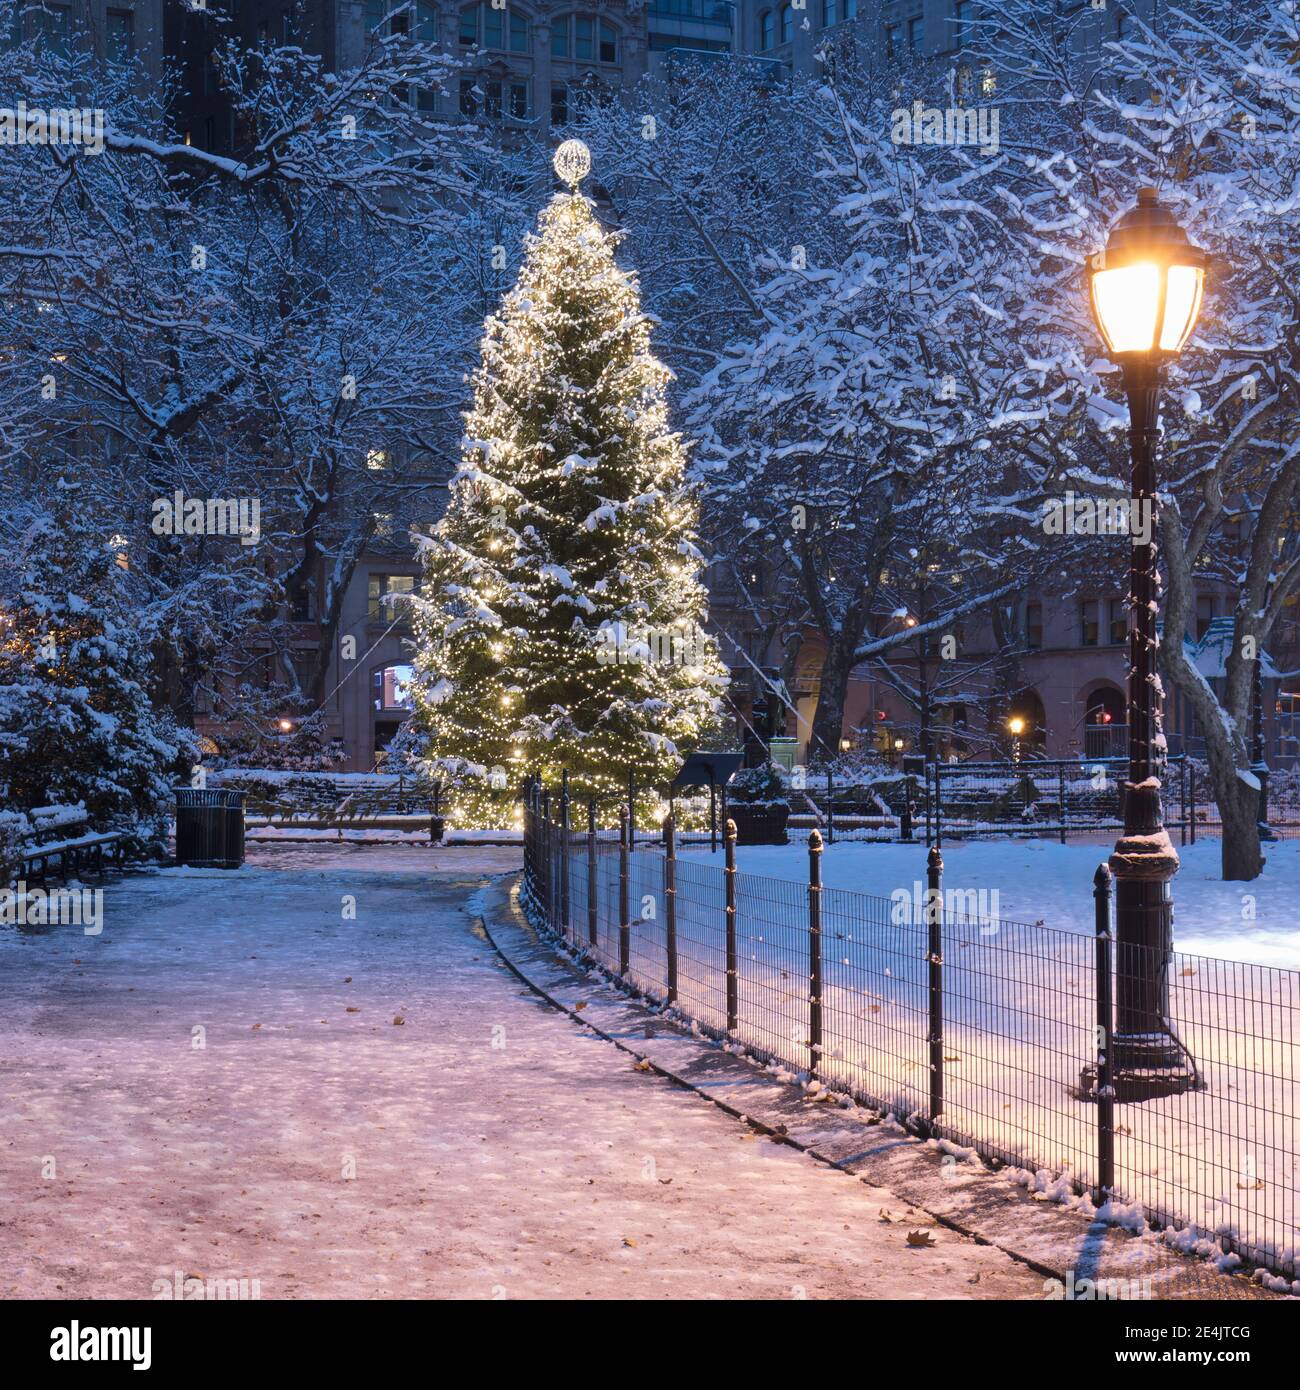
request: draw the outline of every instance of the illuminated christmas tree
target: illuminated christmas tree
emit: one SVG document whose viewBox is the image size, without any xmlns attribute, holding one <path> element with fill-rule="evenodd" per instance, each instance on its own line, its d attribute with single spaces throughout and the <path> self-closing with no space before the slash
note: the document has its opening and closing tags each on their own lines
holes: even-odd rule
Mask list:
<svg viewBox="0 0 1300 1390">
<path fill-rule="evenodd" d="M 456 788 L 451 811 L 461 824 L 504 819 L 524 772 L 554 779 L 567 767 L 581 792 L 614 792 L 632 772 L 642 784 L 664 785 L 715 719 L 726 674 L 703 627 L 708 611 L 696 538 L 697 506 L 686 476 L 684 442 L 670 429 L 665 394 L 670 372 L 653 356 L 636 280 L 616 264 L 617 235 L 604 230 L 576 186 L 590 164 L 585 147 L 573 140 L 559 149 L 555 166 L 571 189 L 554 197 L 529 240 L 517 283 L 486 325 L 460 462 L 446 514 L 425 547 L 426 584 L 416 607 L 416 729 L 425 737 L 425 767 Z"/>
</svg>

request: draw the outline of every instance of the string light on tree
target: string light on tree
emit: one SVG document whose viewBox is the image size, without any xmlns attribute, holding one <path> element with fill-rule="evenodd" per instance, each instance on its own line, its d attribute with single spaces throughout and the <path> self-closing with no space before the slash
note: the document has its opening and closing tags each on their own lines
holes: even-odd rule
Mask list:
<svg viewBox="0 0 1300 1390">
<path fill-rule="evenodd" d="M 654 357 L 636 282 L 614 259 L 619 236 L 603 229 L 577 187 L 592 165 L 582 142 L 566 141 L 554 155 L 555 170 L 569 189 L 553 197 L 527 241 L 518 281 L 486 323 L 462 449 L 445 516 L 422 546 L 427 580 L 415 608 L 415 725 L 425 739 L 428 771 L 452 788 L 448 813 L 460 825 L 511 825 L 520 776 L 528 771 L 556 781 L 562 767 L 572 774 L 575 793 L 619 794 L 631 772 L 640 785 L 667 784 L 686 752 L 714 728 L 726 675 L 713 643 L 699 631 L 709 611 L 696 538 L 697 502 L 686 477 L 687 451 L 669 423 L 665 392 L 671 373 Z"/>
</svg>

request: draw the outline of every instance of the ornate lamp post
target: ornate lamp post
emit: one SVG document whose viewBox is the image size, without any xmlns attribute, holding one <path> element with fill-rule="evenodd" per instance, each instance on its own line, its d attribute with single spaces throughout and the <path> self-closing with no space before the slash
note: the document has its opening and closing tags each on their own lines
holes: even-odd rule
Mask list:
<svg viewBox="0 0 1300 1390">
<path fill-rule="evenodd" d="M 1152 188 L 1141 188 L 1137 203 L 1112 228 L 1105 250 L 1091 258 L 1089 276 L 1093 313 L 1110 355 L 1121 367 L 1130 415 L 1132 537 L 1130 560 L 1128 655 L 1129 768 L 1124 801 L 1124 828 L 1109 862 L 1116 879 L 1117 978 L 1116 1023 L 1111 1052 L 1116 1090 L 1128 1099 L 1168 1094 L 1197 1085 L 1196 1067 L 1168 1020 L 1168 972 L 1172 946 L 1172 879 L 1179 867 L 1178 855 L 1163 826 L 1157 751 L 1162 742 L 1156 669 L 1158 582 L 1154 537 L 1157 506 L 1154 460 L 1162 366 L 1180 352 L 1193 330 L 1201 304 L 1206 262 Z"/>
</svg>

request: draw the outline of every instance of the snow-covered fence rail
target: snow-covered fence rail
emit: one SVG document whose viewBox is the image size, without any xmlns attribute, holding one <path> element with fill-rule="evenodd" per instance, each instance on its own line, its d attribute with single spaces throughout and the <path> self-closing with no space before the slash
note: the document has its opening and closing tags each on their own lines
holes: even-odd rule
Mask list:
<svg viewBox="0 0 1300 1390">
<path fill-rule="evenodd" d="M 1102 875 L 1097 938 L 983 915 L 968 893 L 943 889 L 939 851 L 908 886 L 887 899 L 820 885 L 820 836 L 811 836 L 808 884 L 737 872 L 731 845 L 725 870 L 693 857 L 676 858 L 670 830 L 663 851 L 595 837 L 564 822 L 558 799 L 529 794 L 525 803 L 525 900 L 532 916 L 609 975 L 701 1029 L 795 1073 L 816 1090 L 846 1094 L 948 1144 L 1017 1170 L 1034 1189 L 1106 1211 L 1113 1220 L 1164 1230 L 1173 1243 L 1242 1263 L 1276 1284 L 1289 1279 L 1300 1294 L 1300 972 L 1202 957 L 1114 951 L 1108 881 Z M 1197 1063 L 1198 1089 L 1146 1099 L 1108 1087 L 1105 1040 L 1112 1036 L 1114 1000 L 1159 972 L 1168 978 L 1169 1022 Z"/>
</svg>

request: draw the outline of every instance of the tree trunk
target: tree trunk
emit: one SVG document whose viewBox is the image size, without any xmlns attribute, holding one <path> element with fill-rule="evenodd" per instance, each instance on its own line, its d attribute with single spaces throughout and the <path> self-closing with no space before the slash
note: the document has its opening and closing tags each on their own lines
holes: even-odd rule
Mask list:
<svg viewBox="0 0 1300 1390">
<path fill-rule="evenodd" d="M 1258 830 L 1259 793 L 1242 780 L 1228 750 L 1226 758 L 1207 740 L 1211 778 L 1222 825 L 1221 856 L 1222 877 L 1226 881 L 1250 881 L 1259 876 L 1264 864 Z"/>
<path fill-rule="evenodd" d="M 838 755 L 849 679 L 854 663 L 853 655 L 857 639 L 856 634 L 838 633 L 830 640 L 820 678 L 819 696 L 814 717 L 807 757 L 810 764 L 823 764 Z"/>
</svg>

